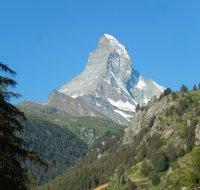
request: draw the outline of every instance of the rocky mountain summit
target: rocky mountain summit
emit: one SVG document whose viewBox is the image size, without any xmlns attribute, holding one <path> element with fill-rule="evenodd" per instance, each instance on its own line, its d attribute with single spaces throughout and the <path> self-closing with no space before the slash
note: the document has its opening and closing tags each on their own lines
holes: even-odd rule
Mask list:
<svg viewBox="0 0 200 190">
<path fill-rule="evenodd" d="M 131 59 L 126 50 L 124 46 L 120 43 L 112 35 L 104 34 L 99 40 L 97 49 L 90 54 L 88 61 L 83 72 L 77 76 L 71 81 L 67 84 L 63 85 L 59 92 L 71 97 L 74 99 L 77 99 L 114 121 L 122 124 L 126 124 L 134 114 L 136 105 L 138 104 L 145 104 L 155 96 L 159 96 L 163 92 L 164 88 L 152 80 L 144 79 L 140 73 L 133 69 Z"/>
</svg>

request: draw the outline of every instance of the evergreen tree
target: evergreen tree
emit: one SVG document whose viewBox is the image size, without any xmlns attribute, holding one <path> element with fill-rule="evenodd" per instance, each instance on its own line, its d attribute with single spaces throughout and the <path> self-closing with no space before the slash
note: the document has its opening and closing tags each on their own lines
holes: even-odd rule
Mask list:
<svg viewBox="0 0 200 190">
<path fill-rule="evenodd" d="M 21 111 L 11 104 L 9 102 L 10 98 L 15 97 L 19 97 L 20 95 L 9 90 L 16 86 L 16 82 L 12 78 L 15 74 L 15 72 L 5 65 L 0 62 L 0 189 L 5 190 L 24 190 L 28 189 L 29 184 L 30 180 L 28 173 L 21 167 L 21 161 L 28 159 L 41 162 L 43 161 L 33 152 L 26 150 L 23 145 L 24 141 L 15 135 L 22 130 L 22 126 L 20 121 L 25 119 L 24 115 Z"/>
<path fill-rule="evenodd" d="M 181 88 L 181 92 L 188 92 L 188 89 L 186 85 L 182 85 Z"/>
<path fill-rule="evenodd" d="M 170 88 L 166 88 L 163 93 L 163 96 L 166 96 L 172 93 L 172 90 Z"/>
<path fill-rule="evenodd" d="M 197 86 L 195 84 L 193 87 L 193 91 L 196 91 L 197 90 Z"/>
</svg>

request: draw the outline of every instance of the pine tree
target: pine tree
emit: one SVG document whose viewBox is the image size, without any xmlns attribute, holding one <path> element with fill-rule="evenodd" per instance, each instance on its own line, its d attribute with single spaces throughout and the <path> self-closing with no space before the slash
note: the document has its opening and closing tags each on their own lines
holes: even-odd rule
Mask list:
<svg viewBox="0 0 200 190">
<path fill-rule="evenodd" d="M 197 86 L 195 84 L 193 87 L 193 91 L 196 91 L 197 90 Z"/>
<path fill-rule="evenodd" d="M 20 121 L 25 120 L 25 117 L 23 113 L 9 102 L 10 98 L 15 97 L 19 97 L 20 95 L 9 90 L 17 84 L 12 78 L 15 74 L 15 72 L 5 65 L 0 62 L 0 189 L 5 190 L 27 190 L 30 182 L 29 174 L 28 176 L 27 172 L 22 168 L 21 164 L 22 160 L 31 159 L 29 160 L 39 161 L 40 163 L 44 162 L 33 152 L 29 151 L 24 148 L 24 144 L 23 140 L 19 138 L 16 134 L 18 134 L 23 129 Z"/>
<path fill-rule="evenodd" d="M 188 89 L 186 85 L 182 85 L 181 88 L 181 92 L 188 92 Z"/>
</svg>

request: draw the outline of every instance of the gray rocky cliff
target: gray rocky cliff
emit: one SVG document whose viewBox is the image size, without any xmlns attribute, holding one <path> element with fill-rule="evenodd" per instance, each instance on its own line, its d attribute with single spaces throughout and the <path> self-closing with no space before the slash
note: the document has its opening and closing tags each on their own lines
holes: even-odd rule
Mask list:
<svg viewBox="0 0 200 190">
<path fill-rule="evenodd" d="M 140 132 L 144 129 L 148 129 L 149 125 L 151 125 L 153 126 L 150 126 L 150 130 L 149 132 L 150 134 L 159 133 L 160 129 L 158 129 L 158 128 L 163 125 L 160 123 L 159 116 L 164 113 L 165 113 L 166 109 L 171 107 L 174 103 L 174 101 L 172 101 L 172 98 L 166 97 L 165 97 L 160 101 L 149 102 L 143 109 L 142 109 L 136 112 L 135 115 L 128 124 L 128 126 L 125 130 L 125 134 L 123 140 L 123 144 L 129 144 L 134 142 Z M 162 131 L 162 137 L 164 134 L 165 138 L 169 137 L 173 131 L 173 128 L 167 127 L 165 127 Z"/>
<path fill-rule="evenodd" d="M 98 112 L 92 108 L 81 102 L 80 100 L 74 99 L 68 96 L 57 91 L 53 91 L 50 95 L 49 97 L 46 105 L 53 107 L 55 107 L 57 111 L 63 112 L 68 114 L 72 116 L 88 116 L 97 117 L 101 118 L 108 119 L 107 117 Z"/>
</svg>

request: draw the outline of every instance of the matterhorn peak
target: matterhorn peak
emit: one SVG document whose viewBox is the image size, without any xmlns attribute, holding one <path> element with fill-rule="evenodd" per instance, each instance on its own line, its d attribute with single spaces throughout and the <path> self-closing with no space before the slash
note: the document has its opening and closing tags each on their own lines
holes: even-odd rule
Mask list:
<svg viewBox="0 0 200 190">
<path fill-rule="evenodd" d="M 129 59 L 131 58 L 129 57 L 127 52 L 124 46 L 113 36 L 109 34 L 103 34 L 100 38 L 98 44 L 98 49 L 102 50 L 103 51 L 111 52 L 115 52 Z"/>
<path fill-rule="evenodd" d="M 109 34 L 103 34 L 99 40 L 97 49 L 90 54 L 89 58 L 84 71 L 68 83 L 63 86 L 59 91 L 75 99 L 79 99 L 86 104 L 107 117 L 117 122 L 122 124 L 126 124 L 128 120 L 132 117 L 135 110 L 136 104 L 145 104 L 155 96 L 159 96 L 163 92 L 163 88 L 158 85 L 152 80 L 148 80 L 142 77 L 139 72 L 138 72 L 132 68 L 132 62 L 125 48 L 116 38 Z"/>
<path fill-rule="evenodd" d="M 111 41 L 117 41 L 118 42 L 116 38 L 113 36 L 109 34 L 105 34 L 107 33 L 103 34 L 102 38 L 103 37 L 104 37 Z"/>
</svg>

